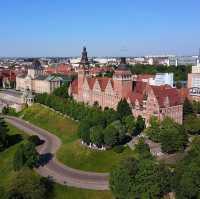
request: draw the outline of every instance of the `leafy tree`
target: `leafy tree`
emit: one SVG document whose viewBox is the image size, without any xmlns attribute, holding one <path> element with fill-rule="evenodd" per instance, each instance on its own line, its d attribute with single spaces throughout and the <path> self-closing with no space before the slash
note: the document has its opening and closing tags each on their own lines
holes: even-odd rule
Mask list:
<svg viewBox="0 0 200 199">
<path fill-rule="evenodd" d="M 161 140 L 160 138 L 161 143 L 161 147 L 163 152 L 171 153 L 183 150 L 187 143 L 187 136 L 183 128 L 179 125 L 175 123 L 172 119 L 168 118 L 167 118 L 163 120 L 161 124 Z"/>
<path fill-rule="evenodd" d="M 35 144 L 29 142 L 24 145 L 25 144 L 21 144 L 19 148 L 17 150 L 14 156 L 13 161 L 13 167 L 16 171 L 21 169 L 25 166 L 31 168 L 37 166 L 39 158 L 39 155 L 35 148 Z"/>
<path fill-rule="evenodd" d="M 144 138 L 140 138 L 138 144 L 136 144 L 135 149 L 135 150 L 139 155 L 140 158 L 152 158 L 151 151 L 150 153 L 150 148 L 148 144 L 146 144 Z"/>
<path fill-rule="evenodd" d="M 187 97 L 184 101 L 183 108 L 183 115 L 185 116 L 193 113 L 193 109 L 192 104 Z"/>
<path fill-rule="evenodd" d="M 13 161 L 13 167 L 15 171 L 17 171 L 21 169 L 24 165 L 26 161 L 26 157 L 24 155 L 24 145 L 20 145 L 17 150 L 14 156 Z"/>
<path fill-rule="evenodd" d="M 117 107 L 117 112 L 119 116 L 119 117 L 121 121 L 123 117 L 127 116 L 132 115 L 132 112 L 130 107 L 126 100 L 127 99 L 121 99 L 118 104 Z"/>
<path fill-rule="evenodd" d="M 123 142 L 126 138 L 126 129 L 125 128 L 119 120 L 118 120 L 116 121 L 115 121 L 112 123 L 111 124 L 116 130 L 118 138 L 118 144 L 123 143 Z"/>
<path fill-rule="evenodd" d="M 134 136 L 136 136 L 140 134 L 145 128 L 145 123 L 144 119 L 140 116 L 138 116 L 136 123 L 135 129 L 134 132 Z"/>
<path fill-rule="evenodd" d="M 34 146 L 37 146 L 43 143 L 43 141 L 38 137 L 40 136 L 34 135 L 33 135 L 29 137 L 28 140 L 29 141 L 34 144 L 36 145 Z"/>
<path fill-rule="evenodd" d="M 111 124 L 112 125 L 107 126 L 104 132 L 104 141 L 106 145 L 112 147 L 118 144 L 118 133 L 115 127 Z"/>
<path fill-rule="evenodd" d="M 36 167 L 39 159 L 39 155 L 37 151 L 36 152 L 35 144 L 31 143 L 26 143 L 28 144 L 24 145 L 24 155 L 26 160 L 25 165 L 26 166 L 30 168 L 33 168 L 35 165 Z"/>
<path fill-rule="evenodd" d="M 112 170 L 109 181 L 111 190 L 115 197 L 121 199 L 129 199 L 131 195 L 131 188 L 134 180 L 134 176 L 135 176 L 138 170 L 138 161 L 132 158 L 129 158 L 121 162 L 116 168 Z"/>
<path fill-rule="evenodd" d="M 131 115 L 127 116 L 123 118 L 123 122 L 126 128 L 127 131 L 131 136 L 135 130 L 136 124 L 135 118 Z"/>
<path fill-rule="evenodd" d="M 8 143 L 8 134 L 7 134 L 9 130 L 8 129 L 6 124 L 3 118 L 0 118 L 0 151 L 5 149 L 7 147 Z"/>
<path fill-rule="evenodd" d="M 171 191 L 171 173 L 169 169 L 165 166 L 156 162 L 151 159 L 142 159 L 136 160 L 131 158 L 120 163 L 119 166 L 113 169 L 110 176 L 110 186 L 111 190 L 115 197 L 121 199 L 144 198 L 161 198 L 167 193 Z"/>
<path fill-rule="evenodd" d="M 53 91 L 53 95 L 60 97 L 67 98 L 69 97 L 68 93 L 68 89 L 69 85 L 70 84 L 66 83 L 64 84 L 58 88 L 57 88 Z"/>
<path fill-rule="evenodd" d="M 44 199 L 47 191 L 43 183 L 41 183 L 40 177 L 39 177 L 29 169 L 25 169 L 16 173 L 10 182 L 11 182 L 8 188 L 7 198 L 10 199 L 16 198 L 17 199 Z"/>
<path fill-rule="evenodd" d="M 139 162 L 139 171 L 136 173 L 135 178 L 134 186 L 132 188 L 132 193 L 135 198 L 162 198 L 163 196 L 164 195 L 170 191 L 171 174 L 169 170 L 170 169 L 168 169 L 162 165 L 160 165 L 153 161 L 148 159 L 144 159 Z"/>
<path fill-rule="evenodd" d="M 79 136 L 85 143 L 89 144 L 90 142 L 90 132 L 91 124 L 89 120 L 86 119 L 82 121 L 79 126 L 78 132 Z"/>
<path fill-rule="evenodd" d="M 200 163 L 200 139 L 198 136 L 192 143 L 190 149 L 185 157 L 182 161 L 177 164 L 175 170 L 174 187 L 176 194 L 176 198 L 179 199 L 190 199 L 199 198 L 200 196 L 199 188 L 200 186 L 200 169 L 199 165 Z"/>
<path fill-rule="evenodd" d="M 200 134 L 200 119 L 192 115 L 190 115 L 186 117 L 184 123 L 184 127 L 188 134 Z"/>
<path fill-rule="evenodd" d="M 90 138 L 91 142 L 95 144 L 100 147 L 101 146 L 104 144 L 103 129 L 100 125 L 96 126 L 95 126 L 91 128 L 90 129 Z"/>
<path fill-rule="evenodd" d="M 151 117 L 150 122 L 150 127 L 148 127 L 145 131 L 145 132 L 150 139 L 155 142 L 160 142 L 161 137 L 160 130 L 160 124 L 157 118 L 158 117 Z"/>
<path fill-rule="evenodd" d="M 106 123 L 106 127 L 107 126 L 112 123 L 112 122 L 117 120 L 118 119 L 118 115 L 116 111 L 114 109 L 106 108 L 105 108 L 104 112 L 103 112 Z"/>
</svg>

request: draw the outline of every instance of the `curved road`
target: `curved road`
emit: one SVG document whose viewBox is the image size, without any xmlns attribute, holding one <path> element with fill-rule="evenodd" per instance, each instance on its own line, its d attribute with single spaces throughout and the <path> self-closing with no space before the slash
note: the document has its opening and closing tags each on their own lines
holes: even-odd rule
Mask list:
<svg viewBox="0 0 200 199">
<path fill-rule="evenodd" d="M 37 147 L 38 152 L 42 155 L 46 154 L 50 154 L 54 156 L 45 164 L 46 165 L 38 167 L 36 170 L 41 176 L 48 177 L 48 176 L 52 177 L 54 181 L 60 184 L 80 188 L 86 189 L 101 190 L 107 190 L 109 189 L 109 185 L 108 180 L 109 174 L 107 173 L 100 173 L 86 172 L 71 168 L 62 164 L 56 159 L 55 155 L 57 151 L 61 145 L 61 143 L 60 139 L 56 136 L 47 131 L 36 126 L 28 122 L 18 118 L 6 116 L 5 120 L 9 123 L 25 132 L 30 135 L 38 135 L 41 139 L 45 141 L 43 145 Z"/>
</svg>

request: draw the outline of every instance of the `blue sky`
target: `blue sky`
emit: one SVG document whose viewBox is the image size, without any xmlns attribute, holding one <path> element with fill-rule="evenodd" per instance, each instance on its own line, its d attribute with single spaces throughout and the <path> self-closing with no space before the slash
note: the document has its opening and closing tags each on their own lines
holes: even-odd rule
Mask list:
<svg viewBox="0 0 200 199">
<path fill-rule="evenodd" d="M 75 56 L 79 55 L 83 45 L 87 46 L 89 55 L 94 56 L 132 56 L 152 54 L 175 54 L 180 55 L 193 54 L 197 54 L 200 43 L 200 0 L 72 0 L 0 0 L 0 56 Z"/>
</svg>

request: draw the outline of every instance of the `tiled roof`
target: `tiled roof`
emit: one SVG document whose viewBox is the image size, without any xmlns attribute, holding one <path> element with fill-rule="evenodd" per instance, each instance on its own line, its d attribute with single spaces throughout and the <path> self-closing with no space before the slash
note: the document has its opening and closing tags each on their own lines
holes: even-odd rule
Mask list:
<svg viewBox="0 0 200 199">
<path fill-rule="evenodd" d="M 142 103 L 144 97 L 143 94 L 139 93 L 135 93 L 131 92 L 128 97 L 127 99 L 129 99 L 132 104 L 135 104 L 135 101 L 138 100 L 140 104 L 141 103 Z"/>
<path fill-rule="evenodd" d="M 78 94 L 78 79 L 74 79 L 76 80 L 72 81 L 71 88 L 71 92 L 74 94 Z"/>
<path fill-rule="evenodd" d="M 105 77 L 101 77 L 103 78 L 97 78 L 98 81 L 101 89 L 103 91 L 105 91 L 106 87 L 108 83 L 111 78 Z"/>
<path fill-rule="evenodd" d="M 143 94 L 147 88 L 147 83 L 146 82 L 138 81 L 135 83 L 134 89 L 134 93 L 138 93 Z"/>
<path fill-rule="evenodd" d="M 90 89 L 93 89 L 94 84 L 96 79 L 94 78 L 88 78 L 90 77 L 86 78 L 87 81 Z"/>
<path fill-rule="evenodd" d="M 161 108 L 165 107 L 165 102 L 168 97 L 169 103 L 169 105 L 172 106 L 176 106 L 182 104 L 181 102 L 181 98 L 179 94 L 177 89 L 176 88 L 172 88 L 169 86 L 151 86 L 152 89 L 157 99 L 158 103 Z"/>
</svg>

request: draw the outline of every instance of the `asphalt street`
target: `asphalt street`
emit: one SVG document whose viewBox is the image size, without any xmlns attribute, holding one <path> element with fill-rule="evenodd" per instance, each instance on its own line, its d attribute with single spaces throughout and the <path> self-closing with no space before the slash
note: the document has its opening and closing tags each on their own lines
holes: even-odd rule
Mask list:
<svg viewBox="0 0 200 199">
<path fill-rule="evenodd" d="M 52 178 L 56 182 L 60 184 L 79 188 L 97 190 L 109 190 L 109 185 L 108 181 L 109 175 L 108 173 L 101 173 L 87 172 L 71 168 L 63 164 L 57 160 L 55 154 L 62 144 L 59 138 L 53 134 L 30 123 L 26 121 L 19 118 L 9 116 L 5 118 L 6 121 L 19 129 L 30 135 L 38 135 L 41 139 L 45 141 L 44 144 L 40 145 L 37 149 L 39 153 L 43 156 L 45 160 L 43 165 L 35 170 L 42 176 Z"/>
</svg>

